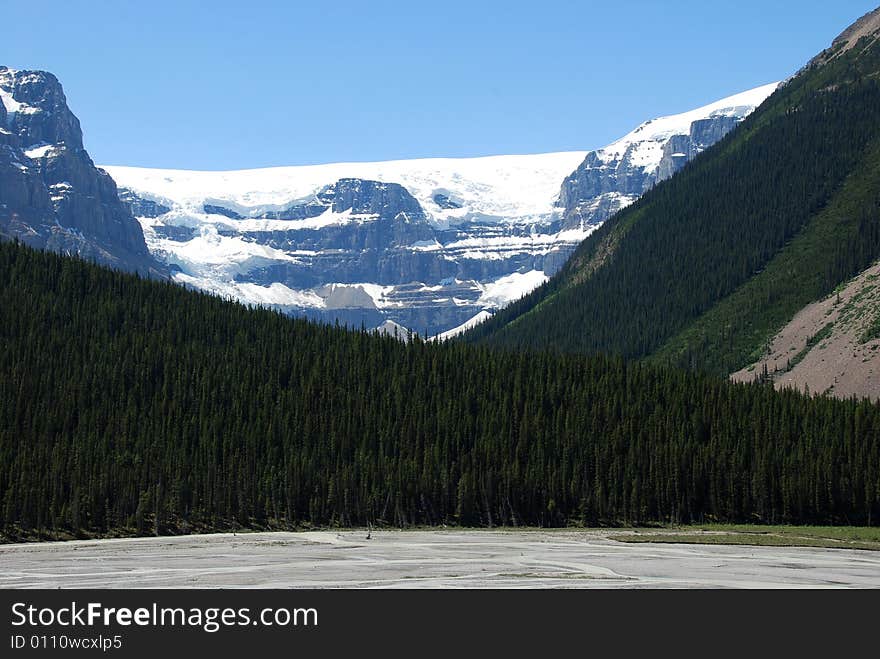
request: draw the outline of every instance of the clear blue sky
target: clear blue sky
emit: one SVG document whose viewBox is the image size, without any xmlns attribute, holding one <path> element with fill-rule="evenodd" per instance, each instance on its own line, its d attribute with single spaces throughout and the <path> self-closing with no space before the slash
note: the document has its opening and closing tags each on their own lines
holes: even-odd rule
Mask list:
<svg viewBox="0 0 880 659">
<path fill-rule="evenodd" d="M 595 148 L 614 140 L 648 117 L 678 112 L 790 75 L 879 0 L 646 1 L 642 0 L 493 2 L 279 1 L 210 1 L 88 2 L 5 2 L 0 62 L 15 68 L 42 68 L 57 74 L 83 126 L 87 148 L 97 163 L 181 168 L 220 169 L 357 160 L 543 152 Z"/>
</svg>

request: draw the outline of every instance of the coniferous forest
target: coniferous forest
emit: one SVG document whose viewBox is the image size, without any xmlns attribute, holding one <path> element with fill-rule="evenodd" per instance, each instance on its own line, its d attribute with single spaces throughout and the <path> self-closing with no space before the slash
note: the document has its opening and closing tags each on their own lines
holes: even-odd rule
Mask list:
<svg viewBox="0 0 880 659">
<path fill-rule="evenodd" d="M 734 130 L 669 180 L 663 181 L 588 237 L 556 277 L 469 332 L 467 339 L 512 348 L 548 349 L 589 354 L 599 352 L 727 375 L 759 359 L 768 340 L 804 306 L 825 296 L 880 257 L 880 42 L 865 37 L 858 46 L 829 60 L 818 59 L 786 83 Z"/>
<path fill-rule="evenodd" d="M 870 403 L 819 398 L 613 358 L 506 352 L 457 343 L 401 342 L 391 337 L 318 325 L 75 260 L 4 242 L 0 253 L 0 529 L 6 538 L 51 534 L 101 534 L 365 524 L 558 525 L 701 521 L 875 524 L 880 517 L 880 408 Z"/>
</svg>

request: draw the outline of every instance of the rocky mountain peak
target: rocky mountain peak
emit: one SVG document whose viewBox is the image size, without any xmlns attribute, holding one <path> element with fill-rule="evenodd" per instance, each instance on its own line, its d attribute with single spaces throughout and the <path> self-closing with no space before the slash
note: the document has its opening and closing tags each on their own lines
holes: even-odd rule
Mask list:
<svg viewBox="0 0 880 659">
<path fill-rule="evenodd" d="M 5 113 L 5 128 L 18 137 L 22 146 L 26 148 L 42 144 L 63 144 L 70 149 L 79 150 L 83 148 L 81 127 L 78 120 L 68 107 L 61 84 L 55 76 L 48 72 L 28 70 L 18 71 L 5 67 L 0 67 L 0 91 Z"/>
<path fill-rule="evenodd" d="M 76 254 L 119 268 L 157 274 L 164 270 L 150 257 L 139 224 L 119 199 L 115 183 L 104 171 L 96 168 L 83 146 L 80 123 L 69 108 L 61 85 L 53 74 L 42 71 L 19 71 L 3 66 L 0 70 L 0 215 L 0 238 L 17 238 L 33 246 Z"/>
<path fill-rule="evenodd" d="M 858 42 L 858 40 L 864 37 L 871 37 L 876 38 L 880 33 L 880 6 L 872 11 L 867 13 L 849 27 L 832 42 L 832 47 L 841 47 L 848 48 Z"/>
<path fill-rule="evenodd" d="M 868 38 L 868 46 L 880 39 L 880 6 L 860 18 L 833 40 L 831 47 L 827 49 L 811 60 L 808 66 L 827 63 L 855 46 L 864 38 Z"/>
<path fill-rule="evenodd" d="M 739 94 L 682 114 L 662 117 L 645 122 L 626 136 L 604 148 L 589 152 L 583 162 L 563 181 L 557 203 L 563 210 L 563 227 L 568 228 L 598 225 L 629 204 L 659 182 L 669 178 L 706 149 L 718 141 L 742 121 L 778 87 L 777 82 Z"/>
<path fill-rule="evenodd" d="M 404 212 L 410 220 L 425 220 L 423 209 L 417 200 L 400 184 L 353 178 L 342 178 L 320 191 L 318 198 L 331 205 L 334 213 L 350 211 L 354 214 L 375 215 L 385 218 L 393 218 Z"/>
</svg>

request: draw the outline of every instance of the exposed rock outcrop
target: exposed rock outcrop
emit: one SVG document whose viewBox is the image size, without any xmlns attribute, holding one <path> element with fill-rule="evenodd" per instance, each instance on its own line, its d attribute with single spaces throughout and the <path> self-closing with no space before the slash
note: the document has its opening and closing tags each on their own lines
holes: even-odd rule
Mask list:
<svg viewBox="0 0 880 659">
<path fill-rule="evenodd" d="M 662 180 L 669 178 L 706 149 L 720 140 L 754 110 L 778 86 L 774 84 L 752 90 L 687 113 L 648 121 L 628 135 L 605 148 L 590 152 L 578 168 L 562 182 L 558 203 L 564 213 L 563 227 L 568 228 L 600 224 Z"/>
<path fill-rule="evenodd" d="M 139 271 L 146 274 L 160 275 L 164 270 L 149 254 L 140 226 L 127 207 L 120 202 L 115 182 L 102 170 L 95 167 L 84 147 L 79 122 L 68 107 L 61 85 L 52 74 L 40 71 L 17 71 L 0 66 L 0 216 L 0 236 L 18 239 L 32 246 L 79 255 L 116 268 Z"/>
</svg>

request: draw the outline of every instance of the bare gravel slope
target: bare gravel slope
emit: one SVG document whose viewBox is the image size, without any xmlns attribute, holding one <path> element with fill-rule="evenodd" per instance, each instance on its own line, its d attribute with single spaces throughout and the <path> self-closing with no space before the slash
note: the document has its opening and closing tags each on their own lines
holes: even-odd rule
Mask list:
<svg viewBox="0 0 880 659">
<path fill-rule="evenodd" d="M 846 284 L 836 293 L 805 307 L 774 337 L 764 358 L 731 376 L 734 381 L 751 381 L 766 371 L 777 388 L 793 388 L 845 398 L 853 396 L 880 400 L 880 337 L 874 338 L 871 330 L 880 315 L 880 264 L 875 264 Z"/>
</svg>

